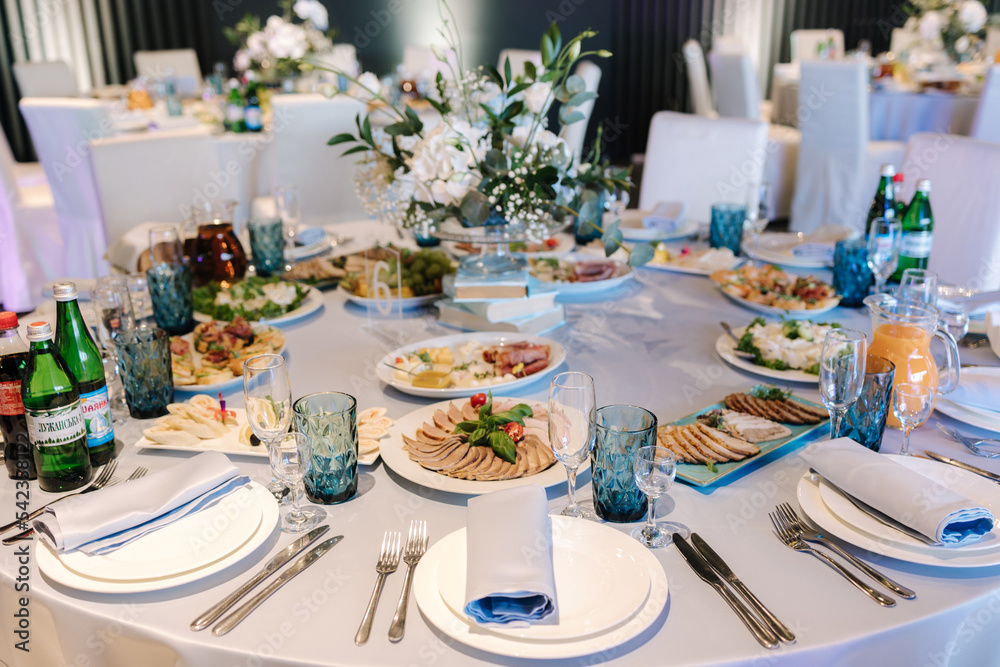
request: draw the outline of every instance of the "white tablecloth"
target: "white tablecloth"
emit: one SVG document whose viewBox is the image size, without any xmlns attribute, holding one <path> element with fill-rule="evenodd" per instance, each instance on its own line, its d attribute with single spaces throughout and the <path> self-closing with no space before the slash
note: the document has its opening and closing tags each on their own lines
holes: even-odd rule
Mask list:
<svg viewBox="0 0 1000 667">
<path fill-rule="evenodd" d="M 465 497 L 415 486 L 380 464 L 361 470 L 359 495 L 345 504 L 327 507 L 332 533 L 347 537 L 321 561 L 291 582 L 232 632 L 221 639 L 187 629 L 192 619 L 230 591 L 293 538 L 276 532 L 252 557 L 206 580 L 157 593 L 115 596 L 81 593 L 50 584 L 28 556 L 25 592 L 15 592 L 20 564 L 14 548 L 3 548 L 0 572 L 0 614 L 7 619 L 0 644 L 0 660 L 10 665 L 128 665 L 185 667 L 247 665 L 528 665 L 460 646 L 426 623 L 412 599 L 405 639 L 392 645 L 385 636 L 403 578 L 400 572 L 388 578 L 369 643 L 357 648 L 352 641 L 374 583 L 374 564 L 384 530 L 406 530 L 411 518 L 427 519 L 432 544 L 465 524 Z M 702 490 L 678 482 L 659 503 L 658 517 L 702 534 L 773 611 L 798 634 L 798 643 L 767 652 L 756 643 L 716 593 L 696 577 L 673 546 L 654 552 L 669 576 L 670 599 L 666 609 L 647 631 L 615 652 L 553 664 L 676 665 L 919 665 L 980 666 L 1000 664 L 1000 569 L 942 571 L 857 552 L 918 593 L 918 598 L 884 610 L 813 559 L 785 548 L 774 539 L 766 513 L 782 500 L 795 504 L 795 486 L 807 465 L 793 452 L 757 463 L 730 483 Z M 637 279 L 601 302 L 567 306 L 570 324 L 549 334 L 567 348 L 567 368 L 593 374 L 600 404 L 631 403 L 651 408 L 663 422 L 677 418 L 760 381 L 727 366 L 713 352 L 720 319 L 741 325 L 754 315 L 722 298 L 706 278 L 641 270 Z M 374 377 L 374 362 L 393 345 L 361 331 L 366 314 L 331 291 L 320 314 L 285 330 L 294 395 L 339 389 L 357 396 L 360 408 L 385 404 L 396 419 L 429 402 L 385 388 Z M 189 456 L 183 453 L 139 452 L 133 445 L 144 424 L 132 420 L 117 432 L 125 444 L 118 469 L 128 471 L 139 464 L 157 471 Z M 928 447 L 1000 473 L 1000 462 L 975 459 L 932 427 L 938 416 L 913 434 L 912 450 Z M 30 597 L 30 654 L 15 650 L 12 615 L 22 597 Z M 405 319 L 399 328 L 417 339 L 451 333 L 427 316 Z M 234 458 L 243 472 L 264 483 L 269 477 L 265 459 Z M 869 319 L 858 311 L 834 311 L 829 317 L 870 332 Z M 997 363 L 989 349 L 963 350 L 965 363 Z M 517 393 L 526 398 L 545 401 L 548 382 L 540 381 Z M 5 522 L 14 512 L 13 483 L 0 490 Z M 550 507 L 566 503 L 564 486 L 548 489 Z M 882 451 L 895 451 L 902 441 L 899 432 L 889 431 Z M 31 506 L 50 498 L 32 483 Z M 590 474 L 580 477 L 581 497 L 590 498 Z M 819 400 L 815 388 L 799 390 L 806 398 Z M 233 392 L 227 400 L 242 406 L 242 395 Z"/>
</svg>

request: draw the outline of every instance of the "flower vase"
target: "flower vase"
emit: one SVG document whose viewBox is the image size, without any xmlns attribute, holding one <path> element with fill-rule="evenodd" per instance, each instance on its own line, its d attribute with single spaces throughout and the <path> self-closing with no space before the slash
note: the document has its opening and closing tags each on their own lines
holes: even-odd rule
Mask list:
<svg viewBox="0 0 1000 667">
<path fill-rule="evenodd" d="M 607 202 L 607 193 L 603 189 L 597 190 L 585 189 L 581 195 L 579 211 L 574 227 L 574 236 L 577 246 L 584 246 L 596 240 L 602 237 L 603 217 Z"/>
<path fill-rule="evenodd" d="M 523 255 L 512 253 L 509 248 L 510 241 L 504 225 L 492 225 L 483 228 L 483 236 L 480 254 L 470 255 L 460 262 L 460 270 L 465 274 L 483 278 L 499 278 L 523 272 L 527 266 L 527 261 Z"/>
</svg>

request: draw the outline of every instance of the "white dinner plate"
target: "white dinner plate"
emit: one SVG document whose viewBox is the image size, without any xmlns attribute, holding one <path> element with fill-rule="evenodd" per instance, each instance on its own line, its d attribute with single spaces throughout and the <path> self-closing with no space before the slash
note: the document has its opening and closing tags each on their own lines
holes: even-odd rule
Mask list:
<svg viewBox="0 0 1000 667">
<path fill-rule="evenodd" d="M 755 364 L 736 355 L 737 343 L 727 334 L 722 334 L 716 341 L 715 348 L 718 354 L 728 363 L 742 370 L 761 376 L 785 382 L 799 382 L 813 384 L 818 384 L 818 376 L 807 373 L 801 370 L 777 370 Z M 744 329 L 734 329 L 737 336 L 741 336 Z"/>
<path fill-rule="evenodd" d="M 683 238 L 693 235 L 698 231 L 698 222 L 693 220 L 683 220 L 675 231 L 668 232 L 657 229 L 648 229 L 643 226 L 643 218 L 652 214 L 653 212 L 635 209 L 628 209 L 622 214 L 620 229 L 625 240 L 635 242 L 664 241 Z"/>
<path fill-rule="evenodd" d="M 286 249 L 284 253 L 286 260 L 296 262 L 302 261 L 319 255 L 331 249 L 331 236 L 329 232 L 320 228 L 314 228 L 321 233 L 315 241 L 301 245 L 296 245 L 290 249 Z"/>
<path fill-rule="evenodd" d="M 756 312 L 775 317 L 791 319 L 810 319 L 815 316 L 829 312 L 839 305 L 839 297 L 833 304 L 820 308 L 815 309 L 795 310 L 783 309 L 754 302 L 730 294 L 724 291 L 720 285 L 719 290 L 726 297 L 735 303 Z"/>
<path fill-rule="evenodd" d="M 502 390 L 506 392 L 546 378 L 552 374 L 565 360 L 565 352 L 562 346 L 549 339 L 531 335 L 493 332 L 472 332 L 439 337 L 404 346 L 390 352 L 379 361 L 376 367 L 377 376 L 383 382 L 405 393 L 421 397 L 442 399 L 449 398 L 467 397 L 479 392 Z M 502 345 L 526 341 L 542 345 L 548 345 L 550 349 L 548 366 L 540 371 L 522 378 L 473 387 L 424 388 L 417 387 L 396 377 L 394 371 L 387 364 L 395 364 L 396 357 L 402 357 L 410 351 L 426 348 L 454 347 L 463 345 L 470 341 L 476 341 L 485 346 Z"/>
<path fill-rule="evenodd" d="M 397 299 L 393 299 L 391 309 L 396 310 L 396 304 L 399 304 L 403 311 L 411 310 L 432 304 L 444 295 L 441 293 Z M 348 301 L 364 308 L 370 307 L 377 308 L 379 300 L 370 298 L 362 297 L 356 295 L 342 286 L 338 286 L 337 291 L 345 296 Z"/>
<path fill-rule="evenodd" d="M 180 385 L 176 381 L 176 376 L 174 376 L 174 391 L 189 394 L 207 394 L 215 397 L 219 392 L 228 393 L 238 388 L 242 390 L 243 380 L 242 376 L 236 376 L 224 382 L 209 384 Z M 193 358 L 196 368 L 200 368 L 202 355 L 194 348 L 194 331 L 179 337 L 190 343 Z M 268 324 L 258 322 L 250 324 L 255 332 L 277 329 Z M 281 345 L 279 349 L 274 350 L 273 354 L 282 354 L 285 345 Z"/>
<path fill-rule="evenodd" d="M 192 446 L 170 445 L 159 443 L 142 436 L 134 445 L 139 448 L 172 451 L 182 451 L 198 453 L 205 451 L 216 451 L 231 455 L 242 455 L 267 458 L 268 454 L 264 445 L 252 446 L 244 445 L 239 440 L 239 432 L 247 422 L 246 411 L 240 408 L 234 408 L 237 424 L 228 430 L 224 436 L 218 438 L 199 440 L 197 444 Z M 152 422 L 147 425 L 151 426 Z"/>
<path fill-rule="evenodd" d="M 544 621 L 524 627 L 483 627 L 485 631 L 506 637 L 529 641 L 546 640 L 562 641 L 587 637 L 609 630 L 626 622 L 642 607 L 648 597 L 651 575 L 635 549 L 623 543 L 631 540 L 621 533 L 589 530 L 580 521 L 566 521 L 561 517 L 554 517 L 553 526 L 553 565 L 558 613 Z M 456 616 L 464 618 L 465 591 L 467 568 L 467 530 L 462 529 L 449 535 L 434 547 L 445 551 L 437 572 L 441 597 Z"/>
<path fill-rule="evenodd" d="M 968 405 L 961 404 L 951 400 L 946 396 L 937 396 L 935 402 L 935 409 L 940 412 L 956 420 L 972 426 L 1000 433 L 1000 413 Z M 961 369 L 961 378 L 978 375 L 994 378 L 1000 378 L 1000 367 L 966 367 Z"/>
<path fill-rule="evenodd" d="M 78 550 L 56 555 L 63 565 L 78 574 L 90 578 L 121 582 L 173 576 L 200 569 L 232 554 L 247 542 L 258 530 L 263 516 L 262 508 L 249 488 L 243 487 L 222 499 L 218 503 L 192 515 L 190 521 L 172 523 L 106 555 L 89 555 Z"/>
<path fill-rule="evenodd" d="M 432 625 L 453 639 L 470 647 L 493 654 L 523 658 L 553 659 L 577 657 L 615 650 L 643 632 L 658 619 L 668 600 L 668 582 L 666 574 L 655 556 L 635 540 L 609 526 L 554 515 L 553 526 L 557 605 L 561 616 L 578 619 L 593 614 L 592 618 L 604 617 L 600 624 L 606 624 L 612 615 L 619 618 L 605 629 L 574 637 L 559 636 L 556 626 L 539 623 L 524 629 L 501 629 L 480 627 L 453 609 L 445 599 L 446 594 L 454 605 L 455 581 L 464 598 L 464 575 L 442 575 L 442 563 L 457 550 L 457 558 L 465 559 L 465 529 L 453 533 L 432 546 L 422 560 L 414 575 L 414 595 L 422 613 Z M 576 554 L 589 554 L 618 552 L 619 563 L 628 563 L 648 577 L 648 592 L 637 608 L 625 611 L 631 604 L 622 604 L 616 600 L 607 602 L 616 611 L 605 617 L 602 610 L 579 608 L 604 597 L 607 588 L 635 586 L 637 580 L 617 565 L 612 572 L 604 569 L 605 560 L 588 558 L 574 565 L 593 573 L 568 579 L 560 563 L 567 563 Z M 621 596 L 634 600 L 624 589 Z"/>
<path fill-rule="evenodd" d="M 260 322 L 269 324 L 275 326 L 279 326 L 292 323 L 310 315 L 322 308 L 323 304 L 323 297 L 322 292 L 311 286 L 299 285 L 307 288 L 308 292 L 305 298 L 297 308 L 278 317 L 261 319 Z M 210 321 L 214 319 L 207 314 L 195 311 L 194 316 L 195 321 L 200 322 L 205 322 Z"/>
<path fill-rule="evenodd" d="M 634 275 L 632 268 L 624 262 L 605 259 L 596 259 L 591 255 L 575 253 L 559 259 L 574 262 L 613 262 L 616 266 L 615 275 L 607 279 L 584 282 L 554 281 L 544 281 L 531 274 L 532 286 L 538 285 L 544 290 L 552 289 L 560 295 L 571 296 L 587 296 L 601 293 L 617 288 L 627 281 L 632 279 Z"/>
<path fill-rule="evenodd" d="M 271 536 L 279 517 L 279 508 L 272 494 L 264 487 L 251 481 L 253 496 L 261 509 L 261 517 L 257 530 L 234 552 L 199 569 L 190 570 L 173 576 L 164 576 L 132 581 L 114 581 L 84 576 L 75 572 L 64 565 L 54 551 L 40 542 L 36 542 L 34 553 L 40 571 L 47 577 L 55 582 L 73 589 L 89 592 L 129 594 L 162 590 L 194 582 L 212 575 L 242 560 L 251 554 Z M 160 532 L 173 528 L 180 531 L 186 530 L 185 526 L 197 525 L 198 513 L 179 520 Z M 139 544 L 154 533 L 138 540 L 133 544 Z"/>
<path fill-rule="evenodd" d="M 714 268 L 706 268 L 683 266 L 671 263 L 658 263 L 650 262 L 643 266 L 652 270 L 693 275 L 708 276 L 720 270 L 733 270 L 745 261 L 743 258 L 734 256 L 727 266 L 718 266 Z"/>
<path fill-rule="evenodd" d="M 537 484 L 545 488 L 567 483 L 566 471 L 558 461 L 546 470 L 530 476 L 506 480 L 482 481 L 453 478 L 427 469 L 410 459 L 403 442 L 402 435 L 413 438 L 418 427 L 425 422 L 432 423 L 435 410 L 440 409 L 447 411 L 449 401 L 443 401 L 417 409 L 400 419 L 390 428 L 389 437 L 379 442 L 381 457 L 385 465 L 401 476 L 421 486 L 440 491 L 473 495 L 533 484 Z M 544 404 L 533 401 L 507 397 L 493 396 L 494 404 L 512 400 L 544 408 Z M 590 462 L 585 462 L 577 471 L 581 473 L 588 468 Z M 464 401 L 458 399 L 455 403 L 461 405 Z"/>
<path fill-rule="evenodd" d="M 966 553 L 961 549 L 948 549 L 938 555 L 900 546 L 860 530 L 837 517 L 827 506 L 822 498 L 818 476 L 813 475 L 807 471 L 799 481 L 796 490 L 797 499 L 801 509 L 812 522 L 831 535 L 851 544 L 874 553 L 911 563 L 949 568 L 970 568 L 992 566 L 1000 564 L 1000 550 L 983 553 Z M 908 459 L 912 462 L 924 460 L 914 457 L 897 457 Z"/>
<path fill-rule="evenodd" d="M 784 266 L 799 268 L 824 268 L 832 266 L 835 241 L 857 237 L 861 233 L 850 228 L 836 225 L 825 225 L 808 235 L 790 232 L 768 232 L 760 235 L 756 255 L 759 260 Z M 748 240 L 743 245 L 743 252 L 749 256 L 753 253 L 752 243 Z"/>
</svg>

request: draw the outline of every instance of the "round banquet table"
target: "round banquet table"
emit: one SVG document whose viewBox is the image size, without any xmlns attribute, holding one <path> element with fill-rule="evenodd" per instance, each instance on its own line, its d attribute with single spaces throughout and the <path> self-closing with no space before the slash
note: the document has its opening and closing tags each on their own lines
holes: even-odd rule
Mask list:
<svg viewBox="0 0 1000 667">
<path fill-rule="evenodd" d="M 412 484 L 379 463 L 360 469 L 360 494 L 346 503 L 326 507 L 332 534 L 344 534 L 346 539 L 314 566 L 289 583 L 233 631 L 221 638 L 188 630 L 190 620 L 234 589 L 292 537 L 277 532 L 248 558 L 205 580 L 155 593 L 120 595 L 82 593 L 55 585 L 38 572 L 30 546 L 26 592 L 14 592 L 19 563 L 14 546 L 2 549 L 0 612 L 7 621 L 0 647 L 0 660 L 9 665 L 140 665 L 147 667 L 266 665 L 519 665 L 529 661 L 499 657 L 457 644 L 428 624 L 412 599 L 405 639 L 394 645 L 385 636 L 403 578 L 401 573 L 388 577 L 369 643 L 359 648 L 352 642 L 374 582 L 374 564 L 384 530 L 406 531 L 411 519 L 426 519 L 432 544 L 465 525 L 466 496 L 435 491 Z M 673 546 L 654 551 L 669 578 L 668 606 L 643 634 L 612 651 L 553 664 L 674 665 L 829 665 L 836 664 L 975 665 L 1000 664 L 1000 568 L 945 570 L 905 563 L 850 548 L 919 594 L 891 609 L 881 608 L 813 559 L 784 547 L 773 537 L 766 513 L 782 500 L 795 504 L 795 486 L 807 466 L 795 450 L 764 458 L 727 483 L 701 490 L 678 482 L 659 503 L 659 517 L 704 536 L 741 577 L 798 636 L 798 643 L 769 652 L 758 645 L 716 593 L 698 579 Z M 569 324 L 548 334 L 567 349 L 566 369 L 585 371 L 595 377 L 599 404 L 632 403 L 653 409 L 663 424 L 763 380 L 728 367 L 713 351 L 721 320 L 746 324 L 754 314 L 723 299 L 707 278 L 645 270 L 601 300 L 567 305 Z M 400 339 L 414 341 L 450 333 L 427 313 L 380 325 L 380 332 L 365 332 L 366 314 L 335 292 L 326 292 L 324 308 L 310 319 L 285 328 L 294 395 L 326 390 L 344 390 L 358 397 L 359 408 L 384 405 L 395 419 L 431 401 L 408 396 L 378 383 L 373 364 Z M 188 457 L 185 453 L 138 451 L 134 445 L 145 424 L 131 419 L 116 432 L 124 443 L 118 469 L 128 471 L 140 464 L 156 472 Z M 913 434 L 912 450 L 929 448 L 1000 473 L 1000 463 L 973 457 L 932 427 L 941 415 Z M 30 598 L 30 654 L 15 650 L 12 617 L 21 596 Z M 242 471 L 261 483 L 270 478 L 265 459 L 232 457 Z M 869 333 L 868 318 L 856 310 L 838 309 L 821 320 L 835 319 Z M 965 363 L 996 364 L 997 359 L 986 347 L 962 351 Z M 517 394 L 527 399 L 546 400 L 548 382 L 538 381 Z M 0 493 L 8 520 L 15 508 L 12 482 Z M 565 503 L 565 487 L 548 488 L 550 508 Z M 897 451 L 902 436 L 889 430 L 882 451 Z M 590 473 L 580 476 L 581 497 L 590 498 Z M 32 507 L 50 498 L 32 483 Z M 797 393 L 818 402 L 815 387 Z M 242 395 L 233 392 L 227 400 L 242 406 Z M 634 526 L 609 524 L 624 532 Z"/>
</svg>

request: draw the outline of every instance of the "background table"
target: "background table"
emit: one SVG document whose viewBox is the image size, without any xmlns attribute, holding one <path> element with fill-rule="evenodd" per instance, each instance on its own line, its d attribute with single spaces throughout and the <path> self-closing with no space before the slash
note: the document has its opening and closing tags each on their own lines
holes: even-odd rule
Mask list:
<svg viewBox="0 0 1000 667">
<path fill-rule="evenodd" d="M 141 665 L 145 667 L 218 665 L 435 665 L 526 664 L 459 646 L 425 622 L 412 599 L 405 639 L 393 645 L 385 637 L 403 578 L 401 572 L 388 578 L 369 643 L 359 648 L 352 643 L 374 581 L 374 564 L 384 530 L 406 531 L 411 519 L 427 519 L 432 544 L 464 525 L 466 497 L 433 491 L 410 483 L 380 464 L 360 469 L 359 495 L 347 503 L 327 507 L 332 534 L 345 534 L 343 542 L 224 638 L 189 631 L 189 622 L 259 568 L 266 557 L 292 540 L 278 532 L 250 558 L 204 581 L 157 593 L 115 596 L 79 593 L 47 582 L 31 558 L 28 594 L 13 591 L 18 569 L 14 548 L 3 548 L 0 572 L 0 615 L 9 620 L 21 595 L 30 596 L 31 654 L 15 651 L 10 619 L 0 644 L 0 659 L 10 665 Z M 676 665 L 774 664 L 779 665 L 881 664 L 976 666 L 1000 663 L 1000 568 L 947 571 L 860 554 L 918 593 L 918 598 L 884 610 L 813 559 L 782 546 L 771 533 L 766 513 L 781 501 L 794 502 L 796 484 L 807 466 L 794 450 L 760 460 L 730 483 L 701 490 L 678 482 L 659 504 L 659 518 L 703 535 L 747 583 L 798 636 L 798 643 L 769 652 L 758 646 L 716 593 L 696 577 L 672 546 L 654 552 L 669 576 L 670 598 L 666 609 L 645 633 L 611 653 L 553 664 Z M 762 380 L 732 369 L 713 353 L 721 319 L 742 326 L 754 314 L 723 299 L 708 279 L 646 270 L 601 301 L 567 305 L 569 324 L 548 334 L 567 348 L 566 368 L 594 375 L 599 404 L 632 403 L 648 407 L 664 422 L 678 418 Z M 427 315 L 404 320 L 392 336 L 365 333 L 366 312 L 334 292 L 325 294 L 325 308 L 307 321 L 286 328 L 288 358 L 294 394 L 340 389 L 358 397 L 359 409 L 384 404 L 395 419 L 429 402 L 385 388 L 375 378 L 375 364 L 383 353 L 407 342 L 450 333 Z M 137 451 L 133 445 L 145 425 L 132 419 L 116 433 L 125 444 L 118 467 L 127 472 L 140 463 L 155 472 L 189 456 L 183 453 Z M 939 415 L 913 434 L 912 450 L 928 448 L 1000 472 L 1000 463 L 977 459 L 933 428 Z M 261 483 L 270 477 L 264 459 L 233 458 L 242 470 Z M 840 308 L 827 316 L 870 333 L 867 315 Z M 989 348 L 962 349 L 964 362 L 997 364 Z M 539 380 L 518 395 L 546 401 L 548 383 Z M 13 483 L 0 492 L 4 518 L 14 512 Z M 565 504 L 565 486 L 548 489 L 550 508 Z M 889 430 L 882 451 L 897 451 L 902 436 Z M 590 473 L 580 476 L 581 497 L 590 498 Z M 49 499 L 33 485 L 32 506 Z M 819 400 L 815 387 L 797 390 L 808 399 Z M 227 397 L 234 405 L 243 405 L 239 393 Z"/>
</svg>

